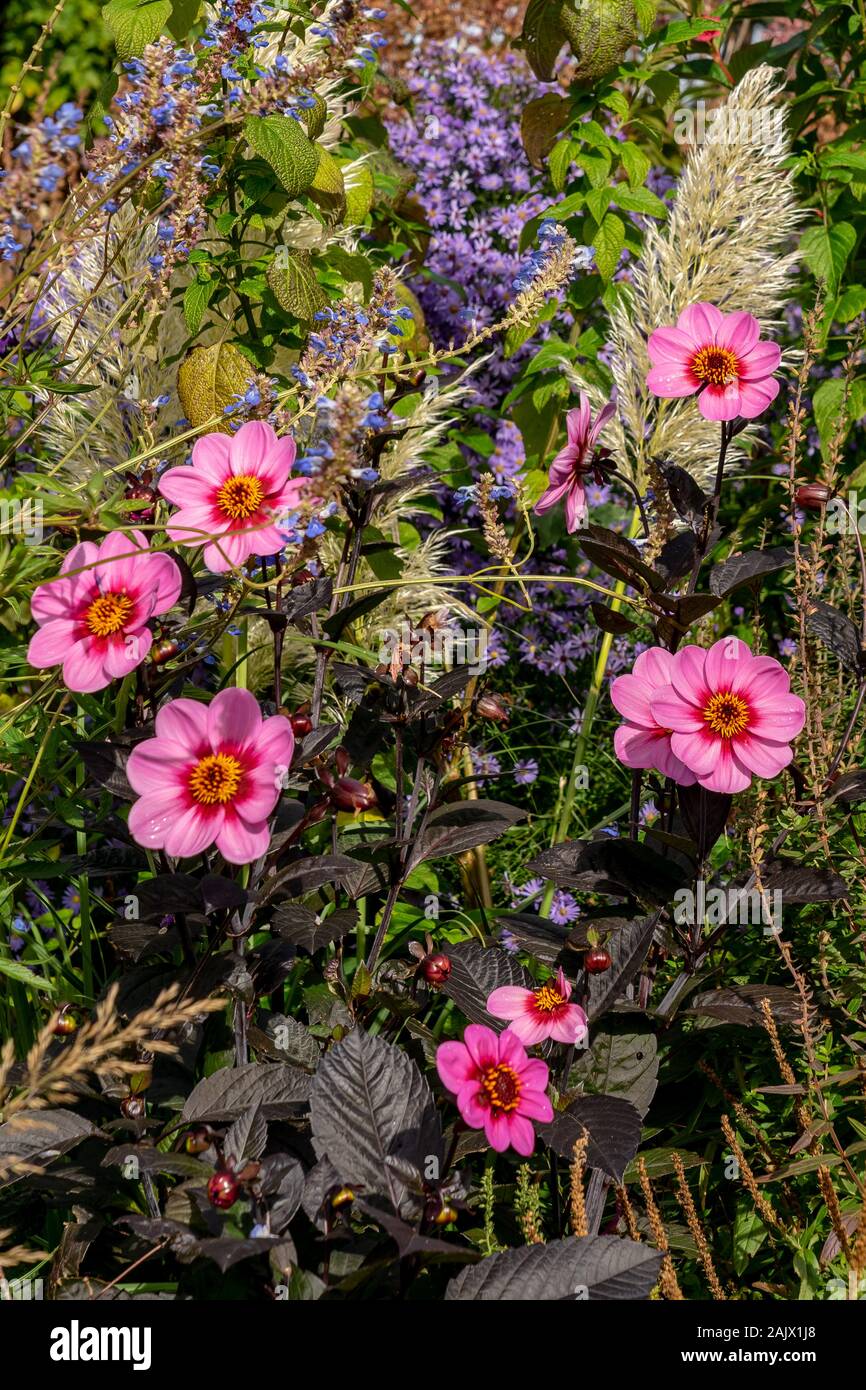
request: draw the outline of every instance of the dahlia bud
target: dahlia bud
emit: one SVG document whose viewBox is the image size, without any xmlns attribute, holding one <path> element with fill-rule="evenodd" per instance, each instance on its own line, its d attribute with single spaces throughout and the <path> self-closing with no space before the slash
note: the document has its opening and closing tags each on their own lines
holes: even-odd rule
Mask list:
<svg viewBox="0 0 866 1390">
<path fill-rule="evenodd" d="M 142 508 L 129 512 L 129 519 L 134 522 L 147 523 L 152 522 L 155 512 L 156 492 L 146 479 L 138 479 L 131 475 L 125 475 L 130 479 L 124 491 L 125 500 L 134 501 L 140 500 L 143 504 Z"/>
<path fill-rule="evenodd" d="M 584 962 L 584 967 L 589 974 L 603 973 L 611 967 L 612 960 L 608 951 L 601 947 L 595 947 L 585 953 Z"/>
<path fill-rule="evenodd" d="M 476 709 L 479 715 L 496 723 L 507 724 L 510 717 L 510 713 L 501 697 L 489 691 L 478 698 L 476 705 Z"/>
<path fill-rule="evenodd" d="M 290 717 L 290 721 L 294 735 L 299 738 L 303 738 L 312 731 L 313 725 L 307 706 L 300 706 Z"/>
<path fill-rule="evenodd" d="M 222 1170 L 213 1174 L 208 1183 L 207 1188 L 208 1199 L 213 1206 L 223 1210 L 227 1209 L 233 1206 L 238 1197 L 240 1189 L 236 1176 L 230 1170 Z"/>
<path fill-rule="evenodd" d="M 307 583 L 312 582 L 315 577 L 309 569 L 305 568 L 301 568 L 292 575 L 291 582 L 292 587 L 299 587 Z"/>
<path fill-rule="evenodd" d="M 335 782 L 330 793 L 333 804 L 341 811 L 366 811 L 376 806 L 376 795 L 372 788 L 367 784 L 350 777 L 340 777 Z"/>
<path fill-rule="evenodd" d="M 447 980 L 451 972 L 452 966 L 449 957 L 441 952 L 425 957 L 421 964 L 420 969 L 425 981 L 433 987 L 441 987 Z"/>
<path fill-rule="evenodd" d="M 796 505 L 805 510 L 820 510 L 834 495 L 833 490 L 828 485 L 817 482 L 800 485 L 795 491 L 794 498 Z"/>
<path fill-rule="evenodd" d="M 143 1096 L 131 1094 L 121 1102 L 120 1109 L 125 1118 L 130 1119 L 139 1119 L 143 1117 L 145 1113 L 145 1102 Z"/>
<path fill-rule="evenodd" d="M 197 1155 L 206 1151 L 210 1146 L 211 1141 L 209 1131 L 202 1126 L 192 1130 L 187 1134 L 184 1145 L 186 1152 L 191 1155 Z"/>
<path fill-rule="evenodd" d="M 55 1036 L 63 1037 L 71 1035 L 78 1031 L 79 1024 L 77 1019 L 73 1013 L 69 1010 L 69 1006 L 64 1006 L 57 1015 L 52 1026 L 52 1031 Z"/>
</svg>

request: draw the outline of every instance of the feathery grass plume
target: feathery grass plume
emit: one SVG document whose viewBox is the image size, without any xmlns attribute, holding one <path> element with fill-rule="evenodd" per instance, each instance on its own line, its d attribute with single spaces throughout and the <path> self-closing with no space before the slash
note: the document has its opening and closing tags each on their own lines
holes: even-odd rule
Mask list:
<svg viewBox="0 0 866 1390">
<path fill-rule="evenodd" d="M 673 324 L 689 303 L 712 302 L 725 312 L 746 311 L 758 319 L 764 336 L 772 336 L 788 296 L 788 283 L 797 254 L 788 249 L 802 215 L 795 201 L 791 173 L 782 168 L 791 148 L 780 100 L 780 79 L 775 69 L 763 65 L 746 74 L 719 112 L 706 141 L 693 150 L 686 161 L 667 226 L 647 226 L 643 260 L 633 268 L 631 285 L 612 314 L 612 370 L 617 391 L 618 418 L 610 424 L 606 441 L 642 492 L 652 479 L 651 458 L 666 457 L 689 470 L 702 484 L 710 485 L 718 456 L 720 428 L 700 415 L 693 399 L 660 401 L 644 385 L 649 363 L 645 341 L 656 327 Z M 728 450 L 728 468 L 743 459 L 752 440 L 747 429 Z"/>
<path fill-rule="evenodd" d="M 83 236 L 75 256 L 48 285 L 41 302 L 56 345 L 65 358 L 64 376 L 91 387 L 85 394 L 58 396 L 39 428 L 39 437 L 54 462 L 60 482 L 80 485 L 107 468 L 115 468 L 136 451 L 137 445 L 181 413 L 174 391 L 174 372 L 164 365 L 179 351 L 185 336 L 182 315 L 168 304 L 155 316 L 138 316 L 135 297 L 151 276 L 148 260 L 156 245 L 156 227 L 129 204 L 114 215 L 103 230 L 94 229 Z"/>
</svg>

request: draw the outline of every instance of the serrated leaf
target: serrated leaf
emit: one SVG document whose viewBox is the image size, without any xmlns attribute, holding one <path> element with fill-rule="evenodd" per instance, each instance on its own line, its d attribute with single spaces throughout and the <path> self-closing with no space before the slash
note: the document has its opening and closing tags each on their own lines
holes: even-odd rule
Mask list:
<svg viewBox="0 0 866 1390">
<path fill-rule="evenodd" d="M 309 250 L 291 249 L 272 262 L 267 271 L 267 282 L 282 309 L 300 321 L 308 323 L 312 322 L 316 313 L 324 309 L 328 302 L 328 296 L 316 277 Z"/>
<path fill-rule="evenodd" d="M 256 153 L 267 162 L 277 175 L 283 187 L 290 197 L 297 197 L 309 188 L 315 177 L 319 163 L 319 150 L 308 137 L 298 122 L 289 116 L 274 114 L 261 117 L 252 115 L 247 117 L 244 126 L 245 137 Z"/>
<path fill-rule="evenodd" d="M 231 433 L 231 427 L 224 413 L 225 407 L 246 390 L 254 370 L 248 359 L 232 344 L 227 342 L 194 348 L 187 354 L 178 368 L 177 379 L 178 394 L 186 416 L 192 426 L 199 428 L 209 423 L 214 431 Z"/>
<path fill-rule="evenodd" d="M 450 947 L 448 953 L 452 968 L 442 990 L 471 1021 L 501 1031 L 507 1026 L 506 1021 L 489 1015 L 486 1008 L 487 999 L 494 990 L 504 986 L 533 987 L 526 970 L 513 957 L 498 947 L 485 948 L 476 942 L 466 942 Z"/>
<path fill-rule="evenodd" d="M 367 163 L 355 163 L 349 167 L 343 165 L 343 173 L 346 198 L 346 210 L 344 219 L 346 226 L 358 226 L 364 222 L 373 205 L 375 190 L 372 172 Z"/>
<path fill-rule="evenodd" d="M 417 1202 L 388 1160 L 395 1159 L 412 1165 L 422 1174 L 431 1158 L 441 1165 L 445 1151 L 440 1123 L 430 1089 L 416 1065 L 402 1049 L 356 1028 L 326 1053 L 313 1080 L 310 1101 L 313 1146 L 319 1159 L 326 1156 L 345 1184 L 359 1183 L 367 1194 L 376 1193 L 388 1197 L 398 1215 L 415 1211 Z"/>
<path fill-rule="evenodd" d="M 753 550 L 740 555 L 735 555 L 712 569 L 709 578 L 709 589 L 712 594 L 721 598 L 726 597 L 741 585 L 784 568 L 793 563 L 794 555 L 790 547 L 779 546 L 760 550 Z"/>
<path fill-rule="evenodd" d="M 92 1123 L 72 1111 L 61 1108 L 50 1110 L 18 1112 L 0 1126 L 0 1167 L 3 1171 L 0 1185 L 7 1186 L 21 1178 L 22 1173 L 8 1170 L 16 1159 L 25 1165 L 46 1165 L 78 1144 L 84 1139 L 99 1132 Z"/>
<path fill-rule="evenodd" d="M 158 37 L 172 13 L 171 0 L 112 0 L 102 8 L 102 16 L 114 39 L 119 58 L 124 61 L 140 56 L 146 46 Z"/>
<path fill-rule="evenodd" d="M 427 859 L 462 853 L 493 840 L 525 817 L 525 812 L 506 803 L 477 799 L 459 803 L 450 803 L 436 809 L 427 819 L 424 829 L 417 837 L 406 867 L 409 872 Z"/>
<path fill-rule="evenodd" d="M 828 226 L 825 222 L 809 229 L 801 239 L 799 248 L 801 256 L 816 278 L 825 282 L 830 295 L 838 294 L 846 265 L 857 240 L 856 229 L 850 224 L 843 221 Z"/>
<path fill-rule="evenodd" d="M 352 253 L 339 246 L 328 247 L 326 259 L 328 264 L 348 283 L 360 283 L 364 292 L 364 302 L 368 301 L 373 288 L 374 267 L 367 257 L 360 252 Z"/>
<path fill-rule="evenodd" d="M 592 237 L 592 243 L 595 253 L 595 262 L 599 272 L 605 281 L 610 280 L 618 267 L 621 252 L 625 242 L 625 228 L 621 219 L 613 213 L 607 212 Z"/>
<path fill-rule="evenodd" d="M 542 81 L 550 81 L 553 76 L 554 65 L 567 36 L 562 25 L 562 16 L 565 0 L 530 0 L 525 14 L 521 33 L 520 44 L 535 75 Z"/>
<path fill-rule="evenodd" d="M 326 214 L 329 222 L 338 222 L 344 218 L 347 208 L 346 190 L 341 169 L 333 155 L 323 147 L 315 145 L 318 155 L 318 162 L 314 176 L 307 190 L 308 195 Z"/>
<path fill-rule="evenodd" d="M 606 1095 L 581 1096 L 556 1115 L 551 1123 L 537 1126 L 539 1137 L 559 1155 L 569 1161 L 573 1160 L 575 1144 L 585 1133 L 589 1139 L 586 1156 L 587 1165 L 601 1170 L 616 1183 L 621 1183 L 625 1168 L 636 1154 L 641 1134 L 641 1118 L 635 1106 L 622 1097 Z"/>
<path fill-rule="evenodd" d="M 209 280 L 200 280 L 196 279 L 188 286 L 184 294 L 183 303 L 183 310 L 188 332 L 194 336 L 199 332 L 205 311 L 216 287 L 216 282 Z"/>
<path fill-rule="evenodd" d="M 309 138 L 314 141 L 321 135 L 327 120 L 327 104 L 319 93 L 313 92 L 314 104 L 306 109 L 304 113 L 304 120 Z"/>
<path fill-rule="evenodd" d="M 310 1088 L 310 1076 L 287 1064 L 251 1063 L 235 1068 L 222 1068 L 198 1083 L 186 1100 L 181 1115 L 183 1122 L 204 1121 L 213 1122 L 234 1120 L 251 1107 L 260 1106 L 264 1119 L 282 1118 L 294 1111 L 308 1099 Z"/>
<path fill-rule="evenodd" d="M 657 1039 L 652 1032 L 635 1032 L 633 1027 L 609 1017 L 593 1031 L 591 1048 L 578 1054 L 568 1077 L 569 1090 L 577 1086 L 586 1094 L 616 1095 L 629 1101 L 643 1119 L 649 1108 L 657 1087 L 659 1064 Z"/>
<path fill-rule="evenodd" d="M 487 1301 L 634 1300 L 647 1298 L 656 1282 L 662 1259 L 660 1254 L 645 1244 L 607 1235 L 565 1239 L 513 1249 L 487 1258 L 456 1276 L 447 1286 L 445 1301 Z"/>
</svg>

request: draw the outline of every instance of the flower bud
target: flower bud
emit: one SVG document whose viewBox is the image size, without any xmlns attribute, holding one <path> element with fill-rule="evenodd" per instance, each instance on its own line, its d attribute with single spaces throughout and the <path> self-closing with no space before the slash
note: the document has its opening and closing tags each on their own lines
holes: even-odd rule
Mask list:
<svg viewBox="0 0 866 1390">
<path fill-rule="evenodd" d="M 60 1037 L 69 1036 L 77 1032 L 79 1025 L 78 1021 L 74 1014 L 69 1010 L 69 1006 L 64 1006 L 59 1012 L 53 1022 L 52 1029 L 53 1034 Z"/>
<path fill-rule="evenodd" d="M 203 1153 L 210 1147 L 211 1142 L 209 1131 L 203 1127 L 199 1127 L 188 1132 L 185 1140 L 184 1147 L 187 1153 L 191 1155 L 197 1155 Z"/>
<path fill-rule="evenodd" d="M 584 962 L 584 967 L 589 974 L 603 973 L 611 967 L 612 960 L 608 951 L 601 947 L 595 947 L 585 953 Z"/>
<path fill-rule="evenodd" d="M 226 1170 L 222 1170 L 213 1174 L 207 1185 L 207 1195 L 212 1206 L 225 1210 L 233 1206 L 238 1197 L 240 1189 L 238 1181 L 233 1172 Z"/>
<path fill-rule="evenodd" d="M 353 778 L 347 777 L 341 777 L 336 780 L 330 794 L 332 802 L 341 811 L 366 811 L 376 806 L 376 797 L 372 787 Z"/>
<path fill-rule="evenodd" d="M 139 1119 L 143 1117 L 145 1113 L 145 1102 L 143 1097 L 139 1095 L 131 1094 L 121 1102 L 120 1109 L 125 1118 L 130 1119 Z"/>
<path fill-rule="evenodd" d="M 794 498 L 796 505 L 805 510 L 820 510 L 834 495 L 833 489 L 826 485 L 818 482 L 814 482 L 801 485 L 795 491 Z"/>
<path fill-rule="evenodd" d="M 494 693 L 488 692 L 479 697 L 476 703 L 476 709 L 479 715 L 496 723 L 507 724 L 510 717 L 510 713 L 502 698 Z"/>
<path fill-rule="evenodd" d="M 452 967 L 449 957 L 441 952 L 425 957 L 420 966 L 421 973 L 428 984 L 434 987 L 441 987 L 449 977 Z"/>
</svg>

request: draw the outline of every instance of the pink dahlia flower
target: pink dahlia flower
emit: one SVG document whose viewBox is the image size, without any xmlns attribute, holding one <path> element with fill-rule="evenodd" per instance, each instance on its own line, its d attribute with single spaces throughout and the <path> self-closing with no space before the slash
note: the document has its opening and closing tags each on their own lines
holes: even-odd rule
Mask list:
<svg viewBox="0 0 866 1390">
<path fill-rule="evenodd" d="M 549 485 L 535 506 L 535 512 L 541 514 L 564 500 L 567 529 L 570 534 L 582 525 L 588 513 L 584 480 L 591 467 L 598 435 L 616 410 L 612 403 L 605 404 L 593 423 L 589 398 L 581 392 L 579 407 L 569 411 L 566 416 L 567 444 L 556 456 L 549 470 Z"/>
<path fill-rule="evenodd" d="M 290 437 L 278 438 L 270 424 L 252 420 L 243 425 L 234 436 L 214 432 L 197 440 L 192 450 L 192 464 L 169 469 L 157 484 L 162 495 L 180 508 L 165 527 L 170 538 L 187 546 L 205 545 L 204 562 L 210 570 L 219 574 L 242 564 L 250 555 L 275 555 L 286 544 L 277 526 L 296 506 L 307 479 L 289 477 L 296 455 L 296 445 Z"/>
<path fill-rule="evenodd" d="M 245 865 L 266 852 L 270 839 L 267 821 L 279 798 L 282 775 L 293 759 L 294 737 L 289 719 L 276 715 L 263 719 L 256 699 L 248 690 L 231 688 L 220 691 L 208 705 L 181 697 L 159 709 L 155 723 L 156 737 L 135 745 L 126 766 L 128 780 L 139 797 L 130 810 L 128 827 L 136 842 L 149 849 L 163 849 L 173 857 L 190 858 L 215 843 L 226 861 Z"/>
<path fill-rule="evenodd" d="M 58 578 L 37 588 L 31 598 L 31 612 L 40 629 L 29 642 L 28 661 L 38 669 L 62 664 L 64 684 L 72 691 L 89 693 L 104 689 L 113 679 L 125 676 L 147 658 L 153 639 L 148 623 L 153 616 L 166 612 L 177 602 L 182 584 L 180 569 L 168 555 L 150 552 L 146 536 L 138 530 L 118 531 L 108 534 L 101 543 L 81 542 L 65 556 Z"/>
<path fill-rule="evenodd" d="M 789 675 L 775 658 L 753 655 L 748 646 L 737 638 L 723 638 L 707 650 L 691 645 L 682 648 L 670 661 L 670 684 L 654 692 L 651 699 L 652 714 L 659 724 L 671 730 L 671 748 L 707 790 L 731 794 L 747 789 L 753 776 L 773 778 L 793 760 L 791 742 L 801 731 L 805 721 L 805 702 L 790 693 Z"/>
<path fill-rule="evenodd" d="M 446 1042 L 437 1048 L 436 1065 L 443 1084 L 456 1095 L 458 1108 L 465 1123 L 473 1129 L 483 1128 L 490 1145 L 500 1153 L 510 1146 L 527 1157 L 534 1151 L 535 1134 L 530 1120 L 552 1121 L 554 1111 L 546 1094 L 549 1071 L 544 1061 L 529 1058 L 519 1038 L 510 1029 L 499 1035 L 485 1025 L 468 1025 L 462 1042 Z"/>
<path fill-rule="evenodd" d="M 637 657 L 632 672 L 613 681 L 610 692 L 612 703 L 626 721 L 615 731 L 614 746 L 618 758 L 627 767 L 641 769 L 651 768 L 683 785 L 693 785 L 696 777 L 672 750 L 671 730 L 660 723 L 652 709 L 652 698 L 658 690 L 667 688 L 671 682 L 672 654 L 662 648 L 649 648 Z"/>
<path fill-rule="evenodd" d="M 587 1033 L 587 1019 L 584 1011 L 579 1005 L 568 1003 L 573 989 L 560 967 L 554 980 L 548 981 L 537 989 L 531 990 L 517 986 L 504 986 L 493 991 L 487 999 L 487 1010 L 494 1017 L 511 1020 L 508 1031 L 514 1033 L 524 1045 L 530 1046 L 549 1038 L 561 1042 L 572 1044 L 583 1042 Z"/>
<path fill-rule="evenodd" d="M 762 413 L 778 395 L 779 384 L 773 375 L 780 365 L 781 353 L 777 344 L 760 340 L 760 325 L 753 316 L 744 312 L 725 314 L 710 303 L 697 303 L 686 308 L 679 316 L 676 327 L 659 327 L 648 338 L 648 351 L 652 366 L 647 376 L 647 386 L 655 395 L 665 398 L 685 397 L 697 393 L 699 412 L 708 420 L 728 421 L 738 416 L 751 419 Z"/>
</svg>

